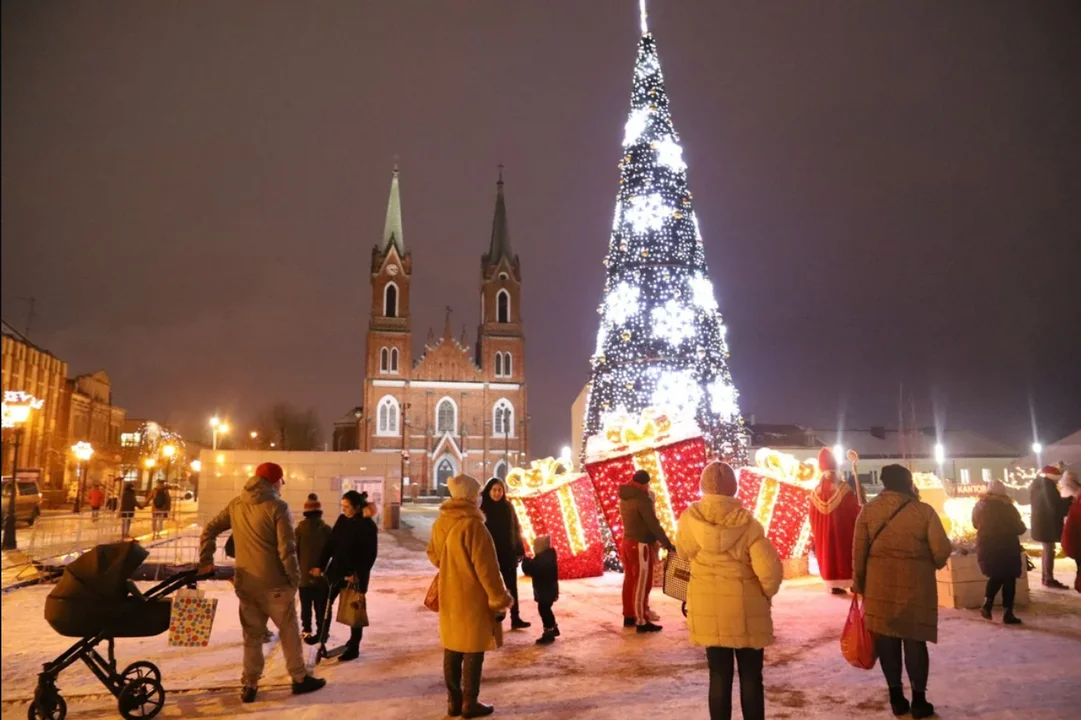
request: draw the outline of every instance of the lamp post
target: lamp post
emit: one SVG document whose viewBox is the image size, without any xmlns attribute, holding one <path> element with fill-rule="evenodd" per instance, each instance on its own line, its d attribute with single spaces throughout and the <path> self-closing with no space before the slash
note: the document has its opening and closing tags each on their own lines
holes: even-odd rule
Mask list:
<svg viewBox="0 0 1081 720">
<path fill-rule="evenodd" d="M 17 549 L 16 530 L 16 511 L 17 475 L 20 445 L 25 426 L 29 420 L 33 410 L 42 408 L 44 401 L 22 391 L 5 391 L 3 396 L 2 417 L 2 427 L 12 429 L 14 450 L 13 454 L 12 479 L 10 490 L 8 510 L 4 523 L 2 545 L 3 549 Z"/>
<path fill-rule="evenodd" d="M 944 474 L 945 450 L 944 446 L 940 443 L 936 443 L 934 450 L 935 459 L 938 470 L 939 479 L 944 480 Z"/>
<path fill-rule="evenodd" d="M 156 458 L 152 457 L 145 458 L 144 464 L 147 470 L 147 482 L 143 489 L 148 492 L 153 483 L 153 471 L 156 466 L 157 462 Z"/>
<path fill-rule="evenodd" d="M 164 482 L 168 484 L 169 476 L 169 471 L 174 458 L 177 452 L 177 447 L 170 443 L 163 447 L 161 452 L 165 459 Z"/>
<path fill-rule="evenodd" d="M 230 427 L 227 422 L 223 421 L 215 415 L 209 420 L 212 431 L 212 449 L 216 451 L 218 447 L 219 436 L 227 435 L 230 431 Z"/>
<path fill-rule="evenodd" d="M 258 431 L 252 430 L 249 434 L 251 440 L 251 444 L 253 449 L 258 449 L 258 439 L 259 435 Z"/>
<path fill-rule="evenodd" d="M 88 463 L 94 453 L 93 446 L 89 443 L 81 441 L 75 444 L 70 448 L 77 461 L 79 472 L 78 487 L 76 497 L 74 502 L 73 511 L 77 514 L 81 513 L 81 504 L 85 491 L 86 479 L 88 468 Z"/>
<path fill-rule="evenodd" d="M 1042 454 L 1043 448 L 1042 443 L 1037 441 L 1033 443 L 1031 447 L 1032 451 L 1036 456 L 1036 462 L 1037 468 L 1042 467 Z"/>
</svg>

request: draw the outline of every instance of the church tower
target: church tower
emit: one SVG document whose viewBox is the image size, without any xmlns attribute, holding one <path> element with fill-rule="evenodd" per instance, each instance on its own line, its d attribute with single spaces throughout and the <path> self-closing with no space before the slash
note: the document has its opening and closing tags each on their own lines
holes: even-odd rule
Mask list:
<svg viewBox="0 0 1081 720">
<path fill-rule="evenodd" d="M 411 334 L 410 293 L 412 258 L 404 243 L 398 166 L 394 166 L 382 241 L 372 249 L 370 272 L 371 302 L 366 347 L 365 391 L 363 424 L 360 428 L 361 445 L 366 451 L 385 443 L 401 441 L 403 394 L 413 366 Z"/>
<path fill-rule="evenodd" d="M 499 397 L 493 409 L 489 436 L 496 447 L 512 442 L 528 453 L 526 404 L 524 341 L 521 301 L 521 270 L 518 256 L 512 251 L 508 226 L 502 170 L 500 166 L 489 250 L 481 259 L 480 320 L 476 350 L 476 360 L 494 397 Z"/>
</svg>

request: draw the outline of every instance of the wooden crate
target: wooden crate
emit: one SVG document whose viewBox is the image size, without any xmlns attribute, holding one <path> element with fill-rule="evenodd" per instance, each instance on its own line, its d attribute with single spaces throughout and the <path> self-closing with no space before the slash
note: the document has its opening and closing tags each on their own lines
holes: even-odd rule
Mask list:
<svg viewBox="0 0 1081 720">
<path fill-rule="evenodd" d="M 961 609 L 973 609 L 981 607 L 984 603 L 987 578 L 980 571 L 976 556 L 973 552 L 966 555 L 955 554 L 950 557 L 946 567 L 936 573 L 938 588 L 938 600 L 940 606 Z M 1029 589 L 1027 572 L 1023 572 L 1018 580 L 1015 601 L 1018 606 L 1027 605 L 1029 601 Z M 1002 606 L 1002 596 L 1000 592 L 996 597 L 996 606 Z"/>
</svg>

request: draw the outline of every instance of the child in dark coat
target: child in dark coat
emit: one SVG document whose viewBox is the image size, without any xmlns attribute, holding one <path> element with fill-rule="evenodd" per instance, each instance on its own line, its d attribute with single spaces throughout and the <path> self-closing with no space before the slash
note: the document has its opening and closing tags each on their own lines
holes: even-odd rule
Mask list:
<svg viewBox="0 0 1081 720">
<path fill-rule="evenodd" d="M 551 644 L 560 633 L 551 607 L 559 597 L 557 552 L 550 546 L 550 538 L 544 534 L 536 538 L 533 545 L 534 557 L 522 560 L 522 570 L 524 574 L 531 577 L 533 582 L 534 598 L 538 605 L 538 613 L 543 623 L 544 630 L 542 636 L 535 643 L 539 645 Z"/>
<path fill-rule="evenodd" d="M 323 635 L 326 606 L 330 588 L 324 579 L 313 577 L 312 569 L 321 567 L 320 562 L 332 538 L 332 529 L 322 518 L 322 508 L 317 494 L 310 493 L 304 505 L 304 519 L 298 525 L 295 532 L 300 575 L 300 588 L 302 633 L 306 643 L 315 646 Z M 314 607 L 316 632 L 312 633 L 312 613 Z"/>
</svg>

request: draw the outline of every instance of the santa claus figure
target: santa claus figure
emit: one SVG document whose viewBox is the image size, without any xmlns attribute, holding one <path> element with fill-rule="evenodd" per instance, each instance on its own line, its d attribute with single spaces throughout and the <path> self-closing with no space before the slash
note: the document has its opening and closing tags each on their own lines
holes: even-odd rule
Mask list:
<svg viewBox="0 0 1081 720">
<path fill-rule="evenodd" d="M 844 595 L 851 586 L 853 573 L 852 568 L 854 526 L 860 510 L 860 504 L 857 497 L 839 473 L 836 459 L 828 448 L 822 448 L 818 457 L 821 480 L 811 495 L 810 518 L 814 541 L 814 550 L 821 576 L 826 586 L 835 594 Z"/>
</svg>

